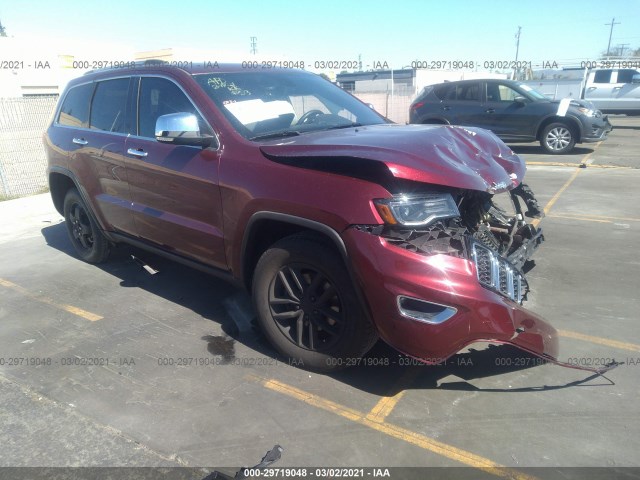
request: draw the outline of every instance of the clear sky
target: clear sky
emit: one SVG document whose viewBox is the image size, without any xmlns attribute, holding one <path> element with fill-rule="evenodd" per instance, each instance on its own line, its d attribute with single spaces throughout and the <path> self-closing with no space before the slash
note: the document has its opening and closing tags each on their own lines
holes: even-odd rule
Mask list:
<svg viewBox="0 0 640 480">
<path fill-rule="evenodd" d="M 620 24 L 614 26 L 612 46 L 627 43 L 630 49 L 640 48 L 640 0 L 422 0 L 296 0 L 292 1 L 276 0 L 184 0 L 180 1 L 144 0 L 77 1 L 73 0 L 21 1 L 4 0 L 0 5 L 0 19 L 8 34 L 17 38 L 64 38 L 79 42 L 90 40 L 102 43 L 117 42 L 136 51 L 175 47 L 231 52 L 238 55 L 238 61 L 250 58 L 250 36 L 257 37 L 258 54 L 265 56 L 284 56 L 309 62 L 317 60 L 353 60 L 360 54 L 365 67 L 376 61 L 387 62 L 394 68 L 400 68 L 416 60 L 512 60 L 515 56 L 517 27 L 522 26 L 519 59 L 529 61 L 595 60 L 607 46 L 610 27 L 605 25 L 614 17 Z"/>
</svg>

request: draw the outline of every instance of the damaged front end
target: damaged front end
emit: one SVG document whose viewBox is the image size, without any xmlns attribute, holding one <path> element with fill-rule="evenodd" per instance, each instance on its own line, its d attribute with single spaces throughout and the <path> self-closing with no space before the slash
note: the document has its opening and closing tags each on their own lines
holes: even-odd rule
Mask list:
<svg viewBox="0 0 640 480">
<path fill-rule="evenodd" d="M 446 219 L 440 219 L 434 223 L 414 228 L 395 224 L 379 226 L 372 230 L 393 245 L 424 255 L 444 254 L 471 260 L 475 263 L 479 280 L 482 285 L 521 303 L 525 300 L 529 289 L 523 270 L 525 266 L 537 248 L 545 240 L 541 230 L 526 222 L 525 216 L 539 218 L 543 215 L 529 187 L 521 183 L 517 188 L 504 195 L 510 199 L 513 210 L 512 215 L 496 205 L 491 194 L 484 192 L 468 191 L 452 196 L 456 201 L 459 216 Z M 527 211 L 523 213 L 520 200 L 526 201 Z"/>
<path fill-rule="evenodd" d="M 543 216 L 531 191 L 526 185 L 521 184 L 501 195 L 469 190 L 439 188 L 438 194 L 415 194 L 374 201 L 383 225 L 355 225 L 346 235 L 347 241 L 357 241 L 359 246 L 354 259 L 358 272 L 366 272 L 361 278 L 377 326 L 383 338 L 402 352 L 430 363 L 440 363 L 466 346 L 477 341 L 487 341 L 511 344 L 534 354 L 556 362 L 558 351 L 557 332 L 541 318 L 523 308 L 529 289 L 525 274 L 533 254 L 544 239 L 541 229 L 527 223 L 525 217 Z M 383 285 L 374 285 L 369 279 L 385 278 Z M 428 212 L 429 216 L 420 218 L 412 210 Z M 494 197 L 506 197 L 502 203 Z M 508 202 L 509 212 L 503 204 Z"/>
</svg>

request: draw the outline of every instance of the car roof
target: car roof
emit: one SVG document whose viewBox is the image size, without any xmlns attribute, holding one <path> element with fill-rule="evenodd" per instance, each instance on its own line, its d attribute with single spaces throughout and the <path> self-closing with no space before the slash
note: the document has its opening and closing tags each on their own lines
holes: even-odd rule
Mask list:
<svg viewBox="0 0 640 480">
<path fill-rule="evenodd" d="M 504 79 L 488 78 L 478 78 L 476 79 L 469 79 L 454 81 L 449 81 L 431 85 L 433 87 L 444 85 L 452 85 L 473 83 L 482 81 L 490 83 L 496 83 L 496 82 L 512 84 L 519 84 L 520 82 L 513 80 Z"/>
</svg>

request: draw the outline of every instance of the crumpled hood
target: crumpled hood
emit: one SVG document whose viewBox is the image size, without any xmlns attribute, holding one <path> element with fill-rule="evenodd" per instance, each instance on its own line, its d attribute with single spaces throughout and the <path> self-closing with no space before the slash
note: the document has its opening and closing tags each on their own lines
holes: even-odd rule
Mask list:
<svg viewBox="0 0 640 480">
<path fill-rule="evenodd" d="M 341 161 L 346 157 L 366 159 L 383 162 L 394 177 L 434 184 L 497 193 L 509 190 L 521 182 L 526 169 L 524 161 L 491 132 L 480 128 L 449 126 L 405 125 L 383 124 L 362 127 L 315 132 L 264 144 L 259 148 L 267 157 L 302 158 L 319 157 Z"/>
</svg>

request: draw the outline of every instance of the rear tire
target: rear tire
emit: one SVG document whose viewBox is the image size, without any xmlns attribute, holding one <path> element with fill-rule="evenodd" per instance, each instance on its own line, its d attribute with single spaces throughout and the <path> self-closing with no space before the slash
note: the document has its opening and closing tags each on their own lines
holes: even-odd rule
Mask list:
<svg viewBox="0 0 640 480">
<path fill-rule="evenodd" d="M 105 261 L 109 257 L 110 244 L 94 221 L 86 205 L 75 188 L 68 191 L 64 200 L 64 216 L 70 240 L 81 259 L 89 263 L 100 263 Z"/>
<path fill-rule="evenodd" d="M 574 148 L 576 141 L 576 135 L 573 129 L 564 123 L 558 122 L 547 125 L 543 130 L 540 139 L 540 143 L 542 147 L 547 153 L 554 154 L 565 154 L 569 152 Z"/>
<path fill-rule="evenodd" d="M 279 352 L 288 358 L 291 364 L 310 370 L 321 372 L 335 371 L 354 363 L 372 347 L 378 338 L 376 330 L 361 306 L 350 277 L 340 256 L 322 240 L 312 236 L 299 234 L 279 240 L 260 257 L 254 273 L 252 295 L 260 326 L 268 339 Z"/>
</svg>

